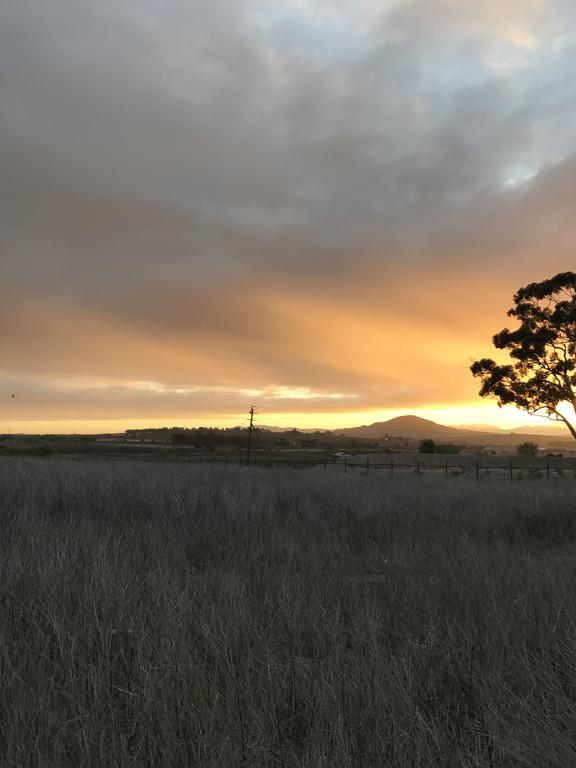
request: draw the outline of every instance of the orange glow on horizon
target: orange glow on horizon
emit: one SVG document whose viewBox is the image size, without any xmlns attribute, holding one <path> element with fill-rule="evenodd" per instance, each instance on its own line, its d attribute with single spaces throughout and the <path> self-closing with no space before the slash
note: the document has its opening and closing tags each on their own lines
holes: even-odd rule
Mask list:
<svg viewBox="0 0 576 768">
<path fill-rule="evenodd" d="M 543 426 L 553 424 L 546 419 L 534 417 L 512 408 L 499 409 L 494 405 L 459 404 L 451 407 L 434 407 L 361 411 L 344 413 L 289 413 L 265 411 L 256 407 L 256 426 L 329 430 L 334 431 L 345 428 L 367 425 L 405 415 L 415 415 L 444 425 L 457 427 L 472 424 L 489 424 L 504 430 L 525 426 Z M 130 419 L 77 419 L 21 421 L 17 422 L 0 421 L 0 434 L 84 434 L 121 433 L 128 429 L 211 426 L 224 428 L 246 425 L 248 420 L 248 405 L 245 413 L 200 416 L 192 418 L 186 416 L 170 418 Z"/>
<path fill-rule="evenodd" d="M 430 290 L 434 277 L 421 271 L 418 283 L 409 272 L 359 277 L 356 282 L 336 282 L 323 292 L 284 285 L 281 289 L 269 282 L 253 283 L 250 310 L 244 313 L 239 286 L 222 288 L 208 296 L 217 307 L 214 328 L 189 322 L 186 294 L 149 297 L 157 313 L 151 326 L 120 322 L 112 313 L 106 315 L 68 304 L 14 302 L 12 313 L 18 321 L 18 335 L 4 339 L 4 370 L 0 372 L 0 393 L 18 392 L 16 400 L 0 399 L 0 433 L 86 433 L 121 432 L 130 428 L 213 425 L 223 427 L 244 424 L 250 404 L 257 407 L 258 424 L 285 428 L 334 429 L 364 425 L 411 413 L 453 427 L 484 422 L 503 429 L 551 423 L 477 397 L 478 385 L 468 370 L 473 359 L 495 355 L 490 336 L 504 325 L 515 280 L 491 289 L 490 279 L 469 268 L 466 294 L 462 292 L 458 277 L 449 271 L 440 275 L 436 290 Z M 171 325 L 158 321 L 168 313 Z"/>
</svg>

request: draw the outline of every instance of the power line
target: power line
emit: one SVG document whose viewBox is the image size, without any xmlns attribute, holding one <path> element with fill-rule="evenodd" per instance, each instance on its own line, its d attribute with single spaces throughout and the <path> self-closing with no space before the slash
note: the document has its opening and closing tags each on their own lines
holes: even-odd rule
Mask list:
<svg viewBox="0 0 576 768">
<path fill-rule="evenodd" d="M 254 419 L 254 413 L 255 409 L 252 405 L 250 410 L 249 429 L 248 439 L 247 458 L 247 464 L 250 465 L 251 455 L 251 451 L 252 435 L 254 427 L 253 425 Z"/>
</svg>

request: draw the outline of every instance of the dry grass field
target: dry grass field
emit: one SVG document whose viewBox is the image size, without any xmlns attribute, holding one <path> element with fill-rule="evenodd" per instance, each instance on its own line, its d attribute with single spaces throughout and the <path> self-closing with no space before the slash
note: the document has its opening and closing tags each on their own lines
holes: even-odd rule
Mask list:
<svg viewBox="0 0 576 768">
<path fill-rule="evenodd" d="M 263 469 L 2 459 L 0 466 L 0 765 L 4 768 L 126 767 L 445 768 L 567 768 L 576 765 L 576 481 L 520 482 L 349 474 Z"/>
</svg>

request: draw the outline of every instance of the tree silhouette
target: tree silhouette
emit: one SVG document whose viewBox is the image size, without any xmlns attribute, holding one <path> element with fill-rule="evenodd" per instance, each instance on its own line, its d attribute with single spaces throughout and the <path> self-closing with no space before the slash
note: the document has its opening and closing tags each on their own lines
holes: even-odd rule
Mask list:
<svg viewBox="0 0 576 768">
<path fill-rule="evenodd" d="M 507 314 L 521 323 L 516 330 L 503 329 L 493 337 L 493 344 L 498 349 L 507 350 L 514 363 L 500 366 L 494 360 L 487 358 L 474 362 L 470 369 L 473 375 L 481 380 L 480 396 L 496 398 L 499 406 L 511 404 L 531 414 L 541 415 L 551 420 L 564 423 L 576 440 L 576 426 L 559 408 L 567 403 L 576 416 L 576 272 L 564 272 L 542 282 L 529 284 L 514 295 L 514 306 Z"/>
</svg>

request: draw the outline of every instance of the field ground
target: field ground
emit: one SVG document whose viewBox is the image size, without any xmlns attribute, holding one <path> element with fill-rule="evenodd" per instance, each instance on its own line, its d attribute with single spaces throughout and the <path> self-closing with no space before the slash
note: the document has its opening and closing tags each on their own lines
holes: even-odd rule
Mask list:
<svg viewBox="0 0 576 768">
<path fill-rule="evenodd" d="M 0 764 L 2 768 L 157 767 L 416 768 L 570 768 L 576 761 L 576 483 L 446 480 L 431 474 L 400 476 L 197 465 L 83 462 L 0 459 L 0 679 Z"/>
</svg>

